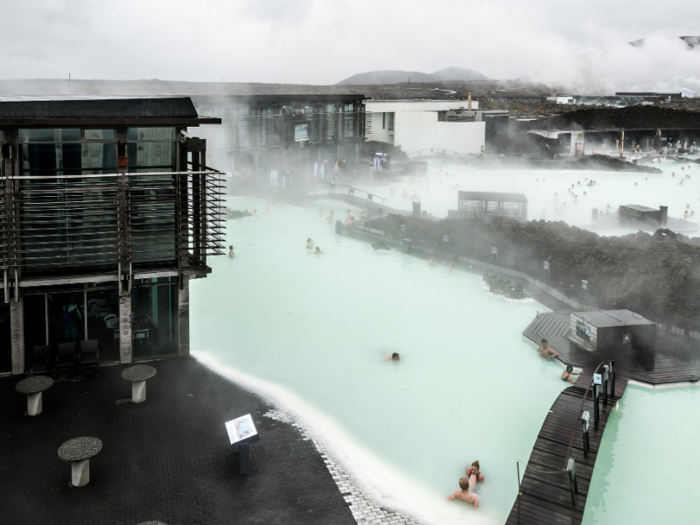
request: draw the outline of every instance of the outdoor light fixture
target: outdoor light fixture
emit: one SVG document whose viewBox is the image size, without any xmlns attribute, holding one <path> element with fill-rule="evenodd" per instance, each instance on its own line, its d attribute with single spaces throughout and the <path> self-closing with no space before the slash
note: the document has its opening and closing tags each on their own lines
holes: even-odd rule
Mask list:
<svg viewBox="0 0 700 525">
<path fill-rule="evenodd" d="M 623 334 L 623 338 L 622 343 L 623 345 L 627 344 L 631 344 L 631 334 L 627 333 L 628 334 Z"/>
</svg>

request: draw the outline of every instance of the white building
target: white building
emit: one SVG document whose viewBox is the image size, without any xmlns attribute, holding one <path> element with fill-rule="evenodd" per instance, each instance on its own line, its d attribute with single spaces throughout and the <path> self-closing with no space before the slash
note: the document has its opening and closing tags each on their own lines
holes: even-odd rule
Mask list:
<svg viewBox="0 0 700 525">
<path fill-rule="evenodd" d="M 485 143 L 486 127 L 482 112 L 478 111 L 478 102 L 472 101 L 470 110 L 468 101 L 409 101 L 405 100 L 387 101 L 366 100 L 367 119 L 370 123 L 366 136 L 366 140 L 385 142 L 401 148 L 404 152 L 409 154 L 423 150 L 445 150 L 462 154 L 478 154 Z"/>
</svg>

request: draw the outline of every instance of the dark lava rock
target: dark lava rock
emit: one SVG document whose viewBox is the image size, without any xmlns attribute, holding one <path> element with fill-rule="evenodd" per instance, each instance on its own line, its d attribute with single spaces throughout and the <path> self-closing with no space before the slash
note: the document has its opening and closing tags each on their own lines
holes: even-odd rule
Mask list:
<svg viewBox="0 0 700 525">
<path fill-rule="evenodd" d="M 574 164 L 578 169 L 591 170 L 623 171 L 628 172 L 636 172 L 656 174 L 663 174 L 662 170 L 654 167 L 639 165 L 632 163 L 607 155 L 589 155 L 579 159 Z"/>
<path fill-rule="evenodd" d="M 252 214 L 248 212 L 242 211 L 233 210 L 229 208 L 226 208 L 226 218 L 229 219 L 238 219 L 252 216 Z"/>
<path fill-rule="evenodd" d="M 367 226 L 381 230 L 391 239 L 412 238 L 416 244 L 443 253 L 491 262 L 491 247 L 498 247 L 498 264 L 530 275 L 582 302 L 603 308 L 630 309 L 652 320 L 692 330 L 700 330 L 700 241 L 663 229 L 650 234 L 641 232 L 620 237 L 604 237 L 589 231 L 570 226 L 563 222 L 530 221 L 522 223 L 504 218 L 496 218 L 488 224 L 477 217 L 436 221 L 396 215 L 370 221 Z M 549 276 L 544 276 L 543 261 L 550 262 Z M 581 290 L 581 282 L 588 280 L 588 290 Z M 443 241 L 443 235 L 448 235 L 450 241 L 447 247 Z"/>
</svg>

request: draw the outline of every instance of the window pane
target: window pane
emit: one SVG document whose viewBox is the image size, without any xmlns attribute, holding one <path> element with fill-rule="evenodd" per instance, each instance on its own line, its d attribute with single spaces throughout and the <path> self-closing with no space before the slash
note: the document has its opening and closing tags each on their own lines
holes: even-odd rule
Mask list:
<svg viewBox="0 0 700 525">
<path fill-rule="evenodd" d="M 11 341 L 10 318 L 10 306 L 8 303 L 0 302 L 0 372 L 10 372 L 12 368 L 11 363 Z"/>
<path fill-rule="evenodd" d="M 84 132 L 84 138 L 87 140 L 115 140 L 115 131 L 112 129 L 97 130 L 91 129 L 86 129 Z"/>
<path fill-rule="evenodd" d="M 308 124 L 298 124 L 294 126 L 294 141 L 305 141 L 309 139 L 308 128 Z"/>
<path fill-rule="evenodd" d="M 175 171 L 175 142 L 147 143 L 129 143 L 129 149 L 128 153 L 129 159 L 129 168 L 131 172 L 166 172 Z"/>
<path fill-rule="evenodd" d="M 101 361 L 119 361 L 119 298 L 117 289 L 108 290 L 91 291 L 87 293 L 87 303 L 86 312 L 88 323 L 88 339 L 95 339 L 99 340 L 100 356 Z"/>
<path fill-rule="evenodd" d="M 128 128 L 128 141 L 172 141 L 176 139 L 175 128 Z"/>
<path fill-rule="evenodd" d="M 142 359 L 167 354 L 177 354 L 177 285 L 163 285 L 159 286 L 144 286 L 132 288 L 132 323 L 133 355 L 135 359 Z"/>
<path fill-rule="evenodd" d="M 80 128 L 70 128 L 62 129 L 18 129 L 18 138 L 19 142 L 62 142 L 71 141 L 80 142 L 81 140 Z"/>
</svg>

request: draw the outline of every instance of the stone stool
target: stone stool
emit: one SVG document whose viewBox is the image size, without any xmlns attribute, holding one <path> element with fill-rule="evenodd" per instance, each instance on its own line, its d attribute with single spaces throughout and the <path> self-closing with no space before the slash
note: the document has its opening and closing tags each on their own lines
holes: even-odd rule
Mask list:
<svg viewBox="0 0 700 525">
<path fill-rule="evenodd" d="M 15 387 L 18 393 L 27 395 L 27 411 L 28 415 L 33 416 L 39 415 L 42 411 L 42 395 L 44 390 L 46 390 L 52 386 L 54 382 L 50 377 L 44 376 L 33 376 L 20 381 Z"/>
<path fill-rule="evenodd" d="M 99 453 L 102 448 L 102 443 L 100 439 L 92 437 L 78 437 L 65 442 L 59 447 L 58 454 L 60 459 L 71 462 L 72 476 L 72 486 L 79 487 L 86 485 L 90 478 L 89 459 Z"/>
<path fill-rule="evenodd" d="M 122 373 L 122 377 L 126 380 L 132 382 L 132 403 L 140 403 L 146 401 L 146 381 L 156 375 L 156 371 L 153 367 L 146 365 L 138 365 L 125 369 Z"/>
</svg>

